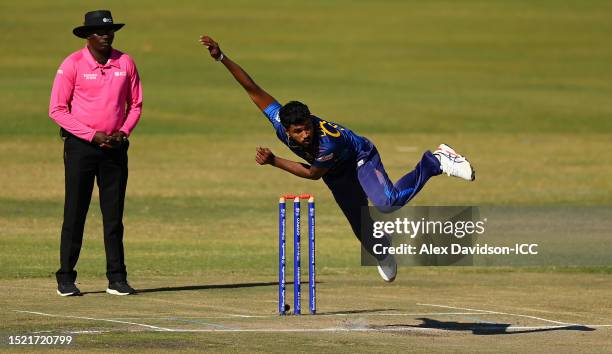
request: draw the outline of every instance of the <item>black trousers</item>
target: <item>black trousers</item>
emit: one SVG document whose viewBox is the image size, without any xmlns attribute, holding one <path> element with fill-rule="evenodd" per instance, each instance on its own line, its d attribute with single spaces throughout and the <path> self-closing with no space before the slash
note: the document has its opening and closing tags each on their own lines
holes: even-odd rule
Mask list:
<svg viewBox="0 0 612 354">
<path fill-rule="evenodd" d="M 60 268 L 56 273 L 57 282 L 75 282 L 77 274 L 75 270 L 82 244 L 85 221 L 92 195 L 94 180 L 96 180 L 99 189 L 100 205 L 103 218 L 104 240 L 107 265 L 106 275 L 110 282 L 123 281 L 127 278 L 124 256 L 123 236 L 124 230 L 122 219 L 124 210 L 124 204 L 128 175 L 128 162 L 127 153 L 129 142 L 124 142 L 120 147 L 113 149 L 103 149 L 96 145 L 64 132 L 65 197 L 63 226 L 61 232 L 60 259 Z"/>
</svg>

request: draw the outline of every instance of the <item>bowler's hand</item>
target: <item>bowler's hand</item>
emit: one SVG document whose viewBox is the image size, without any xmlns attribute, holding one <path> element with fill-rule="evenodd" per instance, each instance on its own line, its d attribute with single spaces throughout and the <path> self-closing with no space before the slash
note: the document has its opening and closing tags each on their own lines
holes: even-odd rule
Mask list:
<svg viewBox="0 0 612 354">
<path fill-rule="evenodd" d="M 99 131 L 97 132 L 96 132 L 93 139 L 93 143 L 97 144 L 99 147 L 104 148 L 111 148 L 112 146 L 111 137 L 106 134 L 106 133 Z"/>
<path fill-rule="evenodd" d="M 273 164 L 274 162 L 275 156 L 271 151 L 269 148 L 265 148 L 259 147 L 256 150 L 256 155 L 255 159 L 258 164 L 262 165 L 269 164 Z"/>
<path fill-rule="evenodd" d="M 220 48 L 217 42 L 216 42 L 210 37 L 206 35 L 202 35 L 199 40 L 201 44 L 207 47 L 212 58 L 216 60 L 218 60 L 222 53 Z"/>
</svg>

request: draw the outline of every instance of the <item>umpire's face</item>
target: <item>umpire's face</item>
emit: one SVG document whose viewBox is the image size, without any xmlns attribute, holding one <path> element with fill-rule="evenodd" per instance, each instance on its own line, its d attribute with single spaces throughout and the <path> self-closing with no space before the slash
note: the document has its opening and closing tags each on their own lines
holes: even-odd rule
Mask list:
<svg viewBox="0 0 612 354">
<path fill-rule="evenodd" d="M 100 28 L 98 29 L 93 29 L 87 38 L 89 46 L 90 46 L 95 50 L 99 52 L 103 52 L 107 51 L 111 49 L 114 38 L 114 30 L 106 28 Z"/>
</svg>

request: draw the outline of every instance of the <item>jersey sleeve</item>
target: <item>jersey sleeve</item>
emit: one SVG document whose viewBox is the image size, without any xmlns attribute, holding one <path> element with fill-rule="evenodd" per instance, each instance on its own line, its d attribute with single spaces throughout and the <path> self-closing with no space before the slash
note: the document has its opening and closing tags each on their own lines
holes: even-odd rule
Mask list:
<svg viewBox="0 0 612 354">
<path fill-rule="evenodd" d="M 279 113 L 282 106 L 279 102 L 275 101 L 267 106 L 263 111 L 264 114 L 268 119 L 273 126 L 276 131 L 276 133 L 280 140 L 284 142 L 286 137 L 285 130 L 281 123 Z"/>
<path fill-rule="evenodd" d="M 318 156 L 316 156 L 312 165 L 313 166 L 321 168 L 332 168 L 335 163 L 339 149 L 339 146 L 333 141 L 328 141 L 326 142 L 322 142 L 319 148 Z"/>
</svg>

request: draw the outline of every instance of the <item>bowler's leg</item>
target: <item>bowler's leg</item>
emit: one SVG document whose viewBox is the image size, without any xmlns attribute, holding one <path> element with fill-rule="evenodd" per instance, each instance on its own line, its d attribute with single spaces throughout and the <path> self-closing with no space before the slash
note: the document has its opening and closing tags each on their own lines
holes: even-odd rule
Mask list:
<svg viewBox="0 0 612 354">
<path fill-rule="evenodd" d="M 368 253 L 378 259 L 382 257 L 373 253 L 373 247 L 378 244 L 382 244 L 382 246 L 389 246 L 388 238 L 377 239 L 373 238 L 373 222 L 367 211 L 362 209 L 368 207 L 368 199 L 360 184 L 354 169 L 350 169 L 339 176 L 324 176 L 323 180 L 331 191 L 336 202 L 349 222 L 354 234 Z"/>
<path fill-rule="evenodd" d="M 441 173 L 440 164 L 437 158 L 429 151 L 425 152 L 422 158 L 415 167 L 415 169 L 404 176 L 394 185 L 388 177 L 378 153 L 374 150 L 367 159 L 360 160 L 360 165 L 357 169 L 357 173 L 360 184 L 367 195 L 374 205 L 384 211 L 389 210 L 395 207 L 401 207 L 410 201 L 423 187 L 430 178 Z"/>
<path fill-rule="evenodd" d="M 412 189 L 412 194 L 406 201 L 400 200 L 400 202 L 404 204 L 411 200 L 423 187 L 430 178 L 441 174 L 442 172 L 439 161 L 430 151 L 426 151 L 413 170 L 398 180 L 394 186 L 396 190 L 400 191 Z"/>
</svg>

